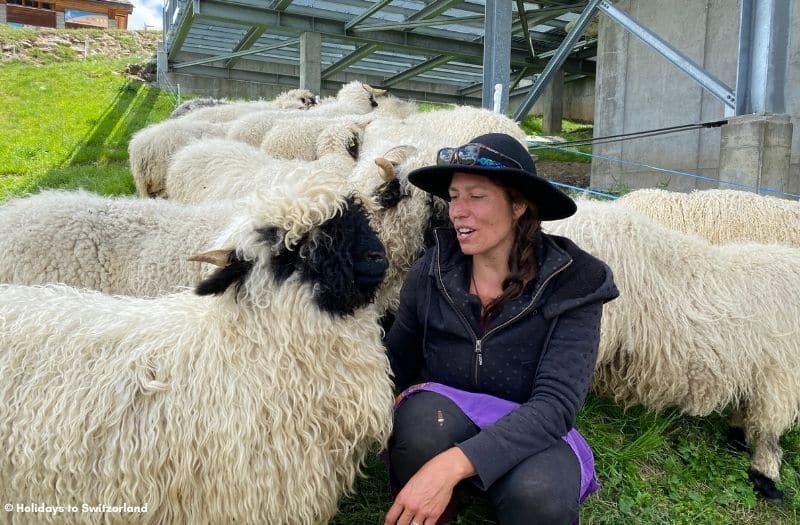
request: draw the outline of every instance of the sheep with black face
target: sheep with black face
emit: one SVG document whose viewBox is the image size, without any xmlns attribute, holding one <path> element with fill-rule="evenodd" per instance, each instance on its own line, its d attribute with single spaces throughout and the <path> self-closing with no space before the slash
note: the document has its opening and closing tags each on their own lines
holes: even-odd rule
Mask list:
<svg viewBox="0 0 800 525">
<path fill-rule="evenodd" d="M 386 442 L 391 424 L 392 388 L 373 299 L 386 269 L 384 249 L 357 197 L 339 194 L 327 179 L 286 186 L 255 198 L 249 217 L 232 233 L 225 247 L 194 257 L 221 266 L 196 289 L 153 299 L 114 296 L 57 285 L 39 287 L 0 285 L 0 441 L 5 445 L 0 460 L 0 495 L 4 501 L 132 502 L 147 506 L 147 515 L 119 515 L 120 522 L 141 519 L 161 523 L 325 523 L 335 514 L 339 497 L 351 488 L 369 446 Z M 84 515 L 88 522 L 102 522 L 108 515 Z"/>
</svg>

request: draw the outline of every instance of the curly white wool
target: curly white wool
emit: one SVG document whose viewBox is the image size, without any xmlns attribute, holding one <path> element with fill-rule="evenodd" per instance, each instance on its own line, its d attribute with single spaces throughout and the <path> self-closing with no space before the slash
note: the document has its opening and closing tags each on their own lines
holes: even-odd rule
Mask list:
<svg viewBox="0 0 800 525">
<path fill-rule="evenodd" d="M 322 156 L 326 150 L 330 149 L 329 144 L 320 140 L 326 129 L 333 127 L 344 130 L 348 129 L 347 124 L 352 123 L 363 129 L 369 121 L 369 115 L 362 118 L 344 117 L 331 118 L 327 117 L 309 117 L 302 119 L 284 119 L 276 120 L 269 130 L 264 134 L 259 148 L 273 158 L 284 159 L 316 160 Z M 330 141 L 332 137 L 328 134 L 326 140 Z"/>
<path fill-rule="evenodd" d="M 399 305 L 400 288 L 413 263 L 424 251 L 425 234 L 435 216 L 446 216 L 446 202 L 431 196 L 408 182 L 407 177 L 411 170 L 430 164 L 430 159 L 415 147 L 406 145 L 392 147 L 387 144 L 387 149 L 381 156 L 371 159 L 362 156 L 350 177 L 351 182 L 360 192 L 373 196 L 373 208 L 371 224 L 385 245 L 389 265 L 384 282 L 375 300 L 381 309 L 392 313 L 396 312 Z M 387 204 L 380 204 L 382 194 L 395 192 L 399 198 Z"/>
<path fill-rule="evenodd" d="M 800 249 L 786 246 L 745 243 L 715 246 L 697 237 L 669 230 L 637 212 L 616 203 L 581 201 L 573 218 L 546 223 L 545 231 L 566 236 L 611 266 L 621 296 L 604 307 L 600 348 L 594 380 L 595 390 L 626 405 L 641 404 L 654 410 L 676 405 L 687 414 L 701 416 L 739 405 L 745 412 L 745 431 L 755 448 L 751 468 L 777 481 L 782 453 L 777 439 L 797 422 L 800 409 L 800 327 L 800 296 L 795 290 L 800 277 Z"/>
<path fill-rule="evenodd" d="M 317 138 L 319 159 L 312 161 L 278 159 L 272 158 L 259 149 L 244 143 L 227 139 L 216 139 L 198 142 L 178 152 L 169 166 L 166 184 L 166 195 L 171 199 L 189 203 L 246 197 L 255 189 L 267 189 L 288 180 L 334 175 L 343 183 L 355 164 L 350 152 L 360 144 L 362 129 L 349 121 L 326 128 Z"/>
<path fill-rule="evenodd" d="M 508 117 L 485 109 L 462 106 L 458 106 L 453 109 L 415 113 L 405 118 L 384 117 L 376 118 L 367 126 L 364 135 L 363 151 L 366 155 L 379 156 L 385 147 L 385 142 L 389 141 L 396 145 L 404 144 L 416 146 L 423 154 L 428 155 L 429 163 L 434 162 L 437 150 L 443 147 L 461 145 L 478 136 L 489 133 L 505 133 L 515 138 L 527 147 L 527 136 L 517 123 Z"/>
<path fill-rule="evenodd" d="M 271 100 L 261 100 L 242 102 L 234 102 L 198 108 L 183 115 L 180 119 L 187 120 L 220 123 L 230 122 L 240 117 L 256 111 L 267 110 L 306 110 L 315 104 L 315 95 L 307 89 L 294 89 L 281 93 Z"/>
<path fill-rule="evenodd" d="M 636 210 L 669 228 L 685 233 L 698 235 L 715 244 L 743 241 L 786 244 L 800 247 L 800 202 L 742 191 L 713 189 L 686 193 L 674 192 L 658 189 L 644 189 L 625 194 L 618 202 Z"/>
<path fill-rule="evenodd" d="M 163 196 L 165 188 L 165 182 L 168 165 L 173 155 L 179 150 L 187 145 L 199 140 L 225 136 L 226 130 L 224 125 L 205 122 L 188 121 L 182 118 L 166 120 L 158 124 L 147 127 L 134 134 L 128 146 L 130 166 L 137 192 L 141 197 L 150 197 Z"/>
<path fill-rule="evenodd" d="M 366 84 L 359 81 L 351 81 L 340 89 L 335 97 L 328 97 L 324 98 L 316 105 L 308 110 L 309 116 L 322 117 L 331 117 L 363 114 L 372 112 L 380 104 L 380 100 L 375 97 L 380 97 L 386 93 L 385 90 L 374 88 Z"/>
<path fill-rule="evenodd" d="M 30 197 L 14 199 L 0 206 L 0 252 L 5 253 L 0 263 L 0 282 L 22 284 L 64 283 L 74 287 L 94 289 L 105 293 L 140 296 L 158 296 L 196 285 L 206 271 L 199 262 L 189 262 L 186 257 L 213 247 L 212 243 L 244 205 L 229 201 L 192 206 L 161 199 L 140 199 L 121 197 L 104 197 L 86 192 L 47 191 Z"/>
<path fill-rule="evenodd" d="M 391 424 L 392 388 L 375 309 L 371 304 L 347 316 L 335 316 L 317 309 L 311 286 L 291 277 L 278 285 L 270 272 L 275 247 L 267 244 L 258 229 L 282 223 L 290 226 L 291 239 L 298 239 L 340 211 L 344 201 L 327 180 L 314 188 L 286 187 L 280 195 L 258 196 L 250 216 L 230 238 L 240 256 L 255 263 L 241 290 L 230 289 L 220 296 L 199 297 L 188 291 L 155 299 L 112 296 L 55 285 L 46 287 L 0 286 L 0 440 L 6 445 L 0 459 L 0 494 L 5 502 L 125 502 L 149 507 L 144 520 L 155 523 L 325 523 L 335 514 L 339 497 L 351 488 L 369 446 L 386 442 Z M 130 515 L 84 514 L 85 522 L 128 522 Z M 36 519 L 55 523 L 64 517 L 39 513 Z"/>
</svg>

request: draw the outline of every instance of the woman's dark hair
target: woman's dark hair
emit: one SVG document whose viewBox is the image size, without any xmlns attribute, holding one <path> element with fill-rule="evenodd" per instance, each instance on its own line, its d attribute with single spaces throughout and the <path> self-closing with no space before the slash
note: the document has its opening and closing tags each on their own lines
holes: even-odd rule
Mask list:
<svg viewBox="0 0 800 525">
<path fill-rule="evenodd" d="M 525 203 L 527 207 L 514 226 L 514 241 L 508 262 L 510 272 L 508 277 L 502 283 L 502 293 L 485 307 L 483 317 L 487 319 L 493 309 L 509 301 L 519 297 L 526 285 L 537 277 L 538 271 L 538 248 L 540 244 L 541 228 L 541 222 L 538 217 L 538 209 L 515 188 L 503 186 L 508 199 L 510 203 Z"/>
</svg>

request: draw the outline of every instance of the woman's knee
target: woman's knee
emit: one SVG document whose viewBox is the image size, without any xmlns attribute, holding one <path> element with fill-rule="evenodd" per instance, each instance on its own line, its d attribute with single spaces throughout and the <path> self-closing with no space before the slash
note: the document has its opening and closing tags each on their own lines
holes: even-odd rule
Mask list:
<svg viewBox="0 0 800 525">
<path fill-rule="evenodd" d="M 525 460 L 493 485 L 490 489 L 490 496 L 495 505 L 499 521 L 503 525 L 572 524 L 579 516 L 580 466 L 573 452 L 566 443 L 561 442 L 536 456 Z"/>
<path fill-rule="evenodd" d="M 577 496 L 573 497 L 564 491 L 562 483 L 539 479 L 528 479 L 508 486 L 505 493 L 502 506 L 497 507 L 498 519 L 502 525 L 570 524 L 577 520 L 579 509 Z"/>
<path fill-rule="evenodd" d="M 428 460 L 459 442 L 475 435 L 478 429 L 451 400 L 441 395 L 431 392 L 421 392 L 408 397 L 395 411 L 393 432 L 390 444 L 390 457 L 393 468 L 399 463 L 406 465 L 401 470 L 414 472 Z"/>
</svg>

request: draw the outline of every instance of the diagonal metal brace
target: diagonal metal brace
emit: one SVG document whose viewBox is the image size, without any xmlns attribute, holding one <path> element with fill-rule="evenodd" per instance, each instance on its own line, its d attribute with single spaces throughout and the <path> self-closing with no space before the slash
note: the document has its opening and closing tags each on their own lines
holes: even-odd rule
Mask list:
<svg viewBox="0 0 800 525">
<path fill-rule="evenodd" d="M 531 89 L 529 93 L 518 108 L 514 116 L 514 121 L 519 121 L 526 116 L 544 90 L 550 80 L 558 69 L 560 69 L 580 37 L 583 33 L 591 20 L 602 0 L 590 0 L 579 17 L 576 21 L 575 26 L 567 35 Z"/>
</svg>

